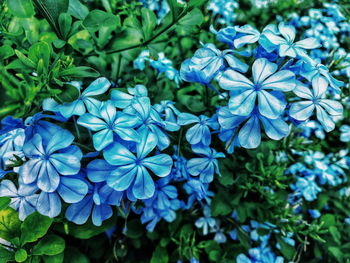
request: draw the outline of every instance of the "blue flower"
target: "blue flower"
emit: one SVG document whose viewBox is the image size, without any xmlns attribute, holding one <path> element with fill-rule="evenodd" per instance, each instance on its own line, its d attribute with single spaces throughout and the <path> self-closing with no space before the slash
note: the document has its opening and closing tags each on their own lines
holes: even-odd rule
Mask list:
<svg viewBox="0 0 350 263">
<path fill-rule="evenodd" d="M 79 202 L 84 198 L 88 191 L 88 184 L 81 175 L 76 175 L 74 176 L 64 176 L 60 178 L 60 183 L 56 191 L 52 192 L 48 192 L 42 191 L 39 195 L 39 197 L 37 201 L 36 206 L 37 211 L 41 214 L 52 218 L 57 216 L 60 214 L 62 206 L 60 196 L 66 204 L 75 203 Z"/>
<path fill-rule="evenodd" d="M 0 136 L 0 169 L 5 167 L 8 159 L 9 160 L 15 160 L 14 155 L 15 155 L 21 158 L 24 157 L 23 151 L 23 147 L 25 140 L 25 130 L 21 128 L 19 128 L 7 132 L 1 135 Z"/>
<path fill-rule="evenodd" d="M 316 209 L 312 209 L 308 210 L 308 211 L 312 218 L 319 218 L 321 215 L 320 211 Z"/>
<path fill-rule="evenodd" d="M 160 102 L 160 104 L 158 104 L 154 105 L 154 108 L 158 113 L 164 115 L 161 117 L 164 117 L 164 121 L 165 129 L 169 131 L 176 131 L 180 129 L 180 125 L 177 122 L 177 118 L 176 116 L 180 114 L 179 110 L 177 110 L 174 105 L 176 103 L 168 100 L 165 100 Z"/>
<path fill-rule="evenodd" d="M 151 133 L 144 129 L 140 134 L 141 142 L 136 145 L 136 157 L 128 148 L 117 142 L 114 143 L 104 150 L 104 156 L 107 162 L 112 165 L 118 166 L 107 178 L 108 185 L 118 191 L 130 190 L 137 199 L 146 199 L 152 197 L 155 191 L 155 186 L 152 178 L 148 171 L 149 168 L 156 176 L 164 177 L 170 174 L 172 166 L 172 160 L 170 156 L 166 154 L 159 154 L 149 157 L 146 156 L 157 146 L 157 139 L 154 134 Z"/>
<path fill-rule="evenodd" d="M 219 41 L 229 45 L 231 47 L 233 47 L 233 42 L 235 38 L 236 34 L 236 30 L 234 27 L 231 26 L 221 29 L 217 32 L 216 33 L 216 39 Z"/>
<path fill-rule="evenodd" d="M 217 152 L 213 149 L 208 147 L 192 147 L 193 151 L 201 156 L 200 158 L 193 158 L 188 161 L 187 166 L 188 171 L 191 175 L 195 176 L 199 176 L 200 181 L 204 183 L 209 183 L 213 181 L 214 172 L 215 173 L 220 175 L 219 167 L 217 158 L 224 158 L 225 156 L 223 153 Z"/>
<path fill-rule="evenodd" d="M 128 107 L 132 104 L 140 97 L 147 97 L 148 93 L 147 88 L 143 85 L 137 85 L 133 88 L 128 88 L 128 93 L 123 92 L 116 89 L 112 90 L 111 95 L 111 100 L 114 106 L 121 109 L 124 109 Z"/>
<path fill-rule="evenodd" d="M 168 136 L 163 129 L 168 125 L 162 119 L 160 113 L 152 106 L 148 97 L 140 97 L 135 99 L 131 105 L 131 107 L 127 107 L 123 112 L 135 115 L 135 120 L 138 120 L 138 124 L 140 125 L 137 129 L 137 133 L 142 133 L 144 129 L 148 131 L 146 132 L 152 133 L 155 137 L 157 141 L 157 145 L 160 150 L 167 148 L 170 144 L 170 140 Z"/>
<path fill-rule="evenodd" d="M 97 79 L 90 84 L 81 94 L 78 99 L 72 102 L 68 102 L 61 104 L 54 103 L 52 99 L 46 99 L 43 104 L 43 109 L 51 111 L 57 111 L 61 113 L 66 119 L 74 115 L 81 115 L 85 113 L 86 109 L 91 113 L 96 113 L 101 103 L 100 101 L 96 100 L 93 96 L 104 94 L 109 88 L 111 84 L 107 79 L 102 77 Z M 73 85 L 80 92 L 80 86 Z"/>
<path fill-rule="evenodd" d="M 295 190 L 303 195 L 304 198 L 308 201 L 312 201 L 317 199 L 317 194 L 322 191 L 315 181 L 315 177 L 314 175 L 310 175 L 310 176 L 301 177 L 297 177 L 297 181 L 295 185 L 292 185 L 292 189 Z"/>
<path fill-rule="evenodd" d="M 195 200 L 199 201 L 204 200 L 205 200 L 208 205 L 211 201 L 210 197 L 214 195 L 214 193 L 208 190 L 208 184 L 203 184 L 200 180 L 194 179 L 189 179 L 183 186 L 186 192 L 189 196 L 187 204 L 182 206 L 185 210 L 191 208 Z"/>
<path fill-rule="evenodd" d="M 295 76 L 293 72 L 286 70 L 281 70 L 276 73 L 278 66 L 264 58 L 260 58 L 255 61 L 252 68 L 254 83 L 243 75 L 231 69 L 225 71 L 219 81 L 221 88 L 232 91 L 231 97 L 229 103 L 229 107 L 232 114 L 243 116 L 248 116 L 254 110 L 256 99 L 258 96 L 258 108 L 261 115 L 271 119 L 277 119 L 283 112 L 286 106 L 286 102 L 280 98 L 281 94 L 269 92 L 266 90 L 281 91 L 287 92 L 295 89 Z"/>
<path fill-rule="evenodd" d="M 246 24 L 248 25 L 246 25 L 239 27 L 235 27 L 236 30 L 238 34 L 236 36 L 233 42 L 234 46 L 238 49 L 242 47 L 247 44 L 251 44 L 257 42 L 260 38 L 260 32 L 256 29 L 252 27 L 253 26 Z"/>
<path fill-rule="evenodd" d="M 0 197 L 10 197 L 11 199 L 10 207 L 18 211 L 19 215 L 19 219 L 22 221 L 29 215 L 36 211 L 36 205 L 39 195 L 36 193 L 38 189 L 36 185 L 30 185 L 20 184 L 18 190 L 13 182 L 9 180 L 3 180 L 0 185 Z"/>
<path fill-rule="evenodd" d="M 186 134 L 186 138 L 188 142 L 192 145 L 201 143 L 206 146 L 209 146 L 211 142 L 211 135 L 210 128 L 214 129 L 214 130 L 218 128 L 218 124 L 216 120 L 212 118 L 210 118 L 204 115 L 201 115 L 198 117 L 194 115 L 187 113 L 182 113 L 178 115 L 178 124 L 183 126 L 185 125 L 194 124 L 196 124 L 187 130 Z"/>
<path fill-rule="evenodd" d="M 169 222 L 173 222 L 176 218 L 176 212 L 174 212 L 180 208 L 180 202 L 177 198 L 178 196 L 177 189 L 174 185 L 169 185 L 170 180 L 169 176 L 158 180 L 155 184 L 156 190 L 154 196 L 149 199 L 144 200 L 145 208 L 140 209 L 142 210 L 141 221 L 143 224 L 148 222 L 147 227 L 146 227 L 149 232 L 153 231 L 156 225 L 162 218 Z"/>
<path fill-rule="evenodd" d="M 77 146 L 71 145 L 75 137 L 69 132 L 65 130 L 58 130 L 45 145 L 40 134 L 35 134 L 32 139 L 23 145 L 23 153 L 30 159 L 19 168 L 19 175 L 25 184 L 30 184 L 36 182 L 38 187 L 45 192 L 54 192 L 58 187 L 60 183 L 60 175 L 74 175 L 78 173 L 80 169 L 80 161 L 82 157 L 82 153 Z"/>
<path fill-rule="evenodd" d="M 282 21 L 278 26 L 279 35 L 271 30 L 265 30 L 263 33 L 266 38 L 274 45 L 278 46 L 279 50 L 279 55 L 282 57 L 288 56 L 294 58 L 298 56 L 303 58 L 306 54 L 305 49 L 312 49 L 320 47 L 320 45 L 317 40 L 318 39 L 312 38 L 308 38 L 298 41 L 294 43 L 296 33 L 294 27 L 289 25 L 285 25 Z"/>
<path fill-rule="evenodd" d="M 249 149 L 258 147 L 261 141 L 261 136 L 260 121 L 263 126 L 268 137 L 274 140 L 279 140 L 289 134 L 289 127 L 287 123 L 280 118 L 274 119 L 270 119 L 265 117 L 260 114 L 257 108 L 254 109 L 250 116 L 245 117 L 234 115 L 229 111 L 227 107 L 222 107 L 219 111 L 219 115 L 218 120 L 220 124 L 224 129 L 229 130 L 235 130 L 241 124 L 246 121 L 242 128 L 239 129 L 238 136 L 238 141 L 241 146 Z M 236 136 L 236 131 L 232 132 L 233 136 Z M 234 143 L 234 137 L 230 140 Z"/>
<path fill-rule="evenodd" d="M 216 222 L 215 218 L 211 217 L 210 211 L 210 207 L 208 206 L 204 206 L 203 208 L 203 212 L 204 216 L 199 218 L 195 221 L 195 226 L 198 228 L 202 228 L 203 230 L 203 235 L 207 235 L 209 232 L 209 228 L 212 229 L 216 226 Z"/>
<path fill-rule="evenodd" d="M 328 68 L 320 63 L 318 60 L 313 60 L 307 57 L 305 59 L 306 64 L 304 62 L 303 69 L 300 74 L 308 80 L 311 81 L 315 78 L 317 79 L 320 78 L 325 78 L 328 82 L 335 92 L 340 93 L 340 89 L 344 84 L 344 82 L 338 80 L 333 77 L 330 73 Z"/>
<path fill-rule="evenodd" d="M 80 117 L 77 121 L 78 124 L 87 128 L 93 131 L 99 131 L 93 135 L 93 142 L 95 149 L 99 151 L 102 150 L 114 141 L 114 134 L 118 135 L 122 139 L 126 141 L 132 141 L 136 142 L 139 141 L 139 136 L 137 132 L 131 129 L 135 127 L 138 122 L 135 116 L 121 112 L 117 112 L 115 108 L 109 100 L 103 104 L 100 109 L 99 116 L 96 116 L 90 113 L 86 113 Z"/>
<path fill-rule="evenodd" d="M 25 127 L 23 123 L 22 119 L 16 119 L 11 116 L 7 116 L 1 120 L 1 124 L 0 135 L 1 135 L 15 129 L 20 128 L 25 128 Z"/>
<path fill-rule="evenodd" d="M 120 205 L 120 201 L 122 197 L 123 193 L 115 191 L 107 185 L 102 183 L 98 183 L 93 186 L 89 183 L 89 190 L 87 195 L 79 202 L 71 205 L 67 208 L 65 216 L 68 220 L 80 225 L 86 223 L 91 213 L 91 215 L 93 224 L 97 226 L 101 226 L 103 221 L 109 218 L 113 215 L 113 211 L 111 205 Z"/>
<path fill-rule="evenodd" d="M 340 136 L 340 140 L 343 142 L 349 142 L 350 140 L 350 126 L 348 125 L 342 125 L 340 128 L 341 135 Z"/>
<path fill-rule="evenodd" d="M 294 92 L 298 97 L 307 99 L 303 101 L 292 103 L 289 111 L 289 115 L 294 119 L 303 121 L 309 119 L 312 115 L 316 108 L 317 117 L 318 121 L 322 124 L 323 128 L 328 132 L 334 129 L 335 125 L 334 121 L 329 115 L 333 116 L 337 116 L 342 115 L 343 111 L 342 105 L 338 101 L 330 100 L 325 98 L 327 90 L 328 85 L 327 81 L 323 78 L 314 78 L 312 81 L 312 91 L 306 86 L 300 82 L 295 89 Z"/>
</svg>

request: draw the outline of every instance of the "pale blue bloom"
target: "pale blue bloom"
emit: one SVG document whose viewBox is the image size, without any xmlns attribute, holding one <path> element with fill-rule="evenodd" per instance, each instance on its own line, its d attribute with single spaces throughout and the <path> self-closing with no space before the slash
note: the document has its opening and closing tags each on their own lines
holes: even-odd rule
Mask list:
<svg viewBox="0 0 350 263">
<path fill-rule="evenodd" d="M 244 121 L 245 123 L 242 128 L 239 129 L 239 132 L 232 132 L 232 136 L 237 136 L 238 140 L 239 141 L 235 143 L 243 147 L 248 149 L 255 148 L 259 146 L 261 141 L 261 131 L 260 124 L 261 122 L 268 137 L 274 140 L 279 140 L 288 135 L 290 130 L 288 124 L 284 120 L 280 118 L 274 119 L 270 119 L 265 117 L 260 114 L 257 108 L 254 109 L 252 113 L 248 116 L 241 116 L 233 115 L 227 107 L 223 107 L 219 110 L 218 119 L 221 127 L 227 130 L 231 130 L 234 131 L 237 127 L 237 130 Z M 235 138 L 231 138 L 230 141 L 234 142 Z"/>
<path fill-rule="evenodd" d="M 199 176 L 200 181 L 204 183 L 208 183 L 212 182 L 214 177 L 214 173 L 221 175 L 219 170 L 219 166 L 217 158 L 225 158 L 224 154 L 220 152 L 216 152 L 214 149 L 207 147 L 201 147 L 193 146 L 192 149 L 195 153 L 201 156 L 198 158 L 194 158 L 190 159 L 187 163 L 187 168 L 189 173 L 193 176 Z"/>
<path fill-rule="evenodd" d="M 314 78 L 312 81 L 312 92 L 304 83 L 298 82 L 297 86 L 294 90 L 294 92 L 297 96 L 306 100 L 298 102 L 292 103 L 289 111 L 289 115 L 293 118 L 297 120 L 304 121 L 309 119 L 312 115 L 316 108 L 316 115 L 318 120 L 326 131 L 329 132 L 333 130 L 335 126 L 333 119 L 328 115 L 334 116 L 338 116 L 343 114 L 343 108 L 341 104 L 337 101 L 328 99 L 325 98 L 327 90 L 328 85 L 327 81 L 323 78 Z"/>
<path fill-rule="evenodd" d="M 276 92 L 285 92 L 293 90 L 295 87 L 295 76 L 293 72 L 286 70 L 277 71 L 278 66 L 264 58 L 260 58 L 255 61 L 252 67 L 252 72 L 254 83 L 243 75 L 233 70 L 229 69 L 225 71 L 219 81 L 219 84 L 221 88 L 232 91 L 229 103 L 229 108 L 232 114 L 243 116 L 249 116 L 255 107 L 257 97 L 258 99 L 258 108 L 261 115 L 271 119 L 276 119 L 280 117 L 286 106 L 286 102 L 282 99 L 280 94 L 266 91 L 268 90 L 272 90 Z"/>
<path fill-rule="evenodd" d="M 292 189 L 302 194 L 303 197 L 308 201 L 312 201 L 317 199 L 317 194 L 322 191 L 322 190 L 315 181 L 316 176 L 312 175 L 308 175 L 310 176 L 300 177 L 298 175 L 297 179 L 296 184 L 292 185 Z"/>
<path fill-rule="evenodd" d="M 201 115 L 198 117 L 192 114 L 188 113 L 182 113 L 178 115 L 178 124 L 182 126 L 192 124 L 196 124 L 187 130 L 186 134 L 186 138 L 188 142 L 192 145 L 201 143 L 206 146 L 209 146 L 211 142 L 211 135 L 210 128 L 214 130 L 218 128 L 218 124 L 216 120 L 212 118 L 210 118 L 204 115 Z"/>
<path fill-rule="evenodd" d="M 30 185 L 20 184 L 18 189 L 12 181 L 8 180 L 3 180 L 0 185 L 0 197 L 10 197 L 11 199 L 10 207 L 18 211 L 19 219 L 22 221 L 29 215 L 36 211 L 36 205 L 39 195 L 35 193 L 39 190 L 35 184 Z"/>
<path fill-rule="evenodd" d="M 89 184 L 89 190 L 87 195 L 79 202 L 73 204 L 68 207 L 65 214 L 67 219 L 79 225 L 86 223 L 91 213 L 92 223 L 97 226 L 101 226 L 102 222 L 108 219 L 113 215 L 113 211 L 111 205 L 120 205 L 120 201 L 122 197 L 123 193 L 114 190 L 105 184 L 98 183 L 93 186 Z"/>
<path fill-rule="evenodd" d="M 88 112 L 96 114 L 101 104 L 101 102 L 92 97 L 103 94 L 108 90 L 111 84 L 106 78 L 98 78 L 89 85 L 81 94 L 78 99 L 71 102 L 66 102 L 62 104 L 58 104 L 52 99 L 46 99 L 43 103 L 43 109 L 50 111 L 57 111 L 61 113 L 66 119 L 74 115 L 83 115 L 88 109 Z M 80 86 L 73 85 L 78 91 L 80 94 Z"/>
<path fill-rule="evenodd" d="M 80 161 L 82 157 L 82 153 L 77 146 L 71 145 L 75 137 L 69 132 L 64 130 L 62 131 L 57 131 L 48 142 L 47 144 L 43 143 L 41 135 L 35 134 L 32 139 L 23 146 L 24 155 L 30 159 L 19 168 L 19 175 L 25 184 L 30 184 L 36 182 L 38 187 L 45 192 L 54 192 L 58 187 L 60 183 L 60 179 L 61 175 L 74 175 L 78 173 L 80 169 Z"/>
<path fill-rule="evenodd" d="M 350 142 L 350 126 L 348 125 L 342 125 L 340 128 L 341 135 L 340 136 L 340 140 L 343 142 Z"/>
<path fill-rule="evenodd" d="M 203 235 L 207 235 L 209 233 L 209 229 L 213 229 L 216 225 L 216 221 L 215 218 L 211 217 L 210 211 L 210 207 L 208 206 L 204 206 L 203 209 L 203 215 L 205 216 L 198 218 L 195 222 L 195 226 L 200 229 L 202 228 L 203 230 Z"/>
<path fill-rule="evenodd" d="M 319 218 L 321 215 L 320 211 L 316 209 L 312 209 L 308 210 L 308 211 L 312 218 Z"/>
<path fill-rule="evenodd" d="M 282 22 L 278 26 L 278 30 L 279 34 L 277 34 L 271 30 L 265 30 L 263 33 L 266 38 L 274 45 L 278 46 L 279 50 L 279 55 L 282 57 L 288 56 L 294 58 L 298 56 L 303 58 L 306 54 L 305 49 L 312 49 L 320 47 L 320 45 L 317 40 L 318 39 L 312 38 L 308 38 L 298 41 L 294 43 L 295 38 L 296 34 L 294 26 L 287 25 Z"/>
<path fill-rule="evenodd" d="M 112 104 L 109 100 L 100 107 L 100 111 L 98 117 L 90 113 L 86 113 L 79 117 L 77 121 L 78 124 L 96 132 L 93 136 L 93 143 L 96 150 L 98 151 L 102 150 L 109 145 L 114 141 L 114 134 L 118 135 L 122 139 L 126 141 L 130 141 L 135 142 L 139 141 L 139 136 L 137 132 L 133 128 L 137 125 L 138 121 L 135 116 L 121 112 L 117 112 L 116 108 Z"/>
<path fill-rule="evenodd" d="M 124 109 L 128 107 L 132 104 L 137 100 L 137 98 L 147 97 L 148 93 L 147 88 L 143 85 L 137 85 L 133 88 L 128 88 L 128 93 L 123 92 L 116 89 L 112 90 L 111 95 L 111 100 L 114 106 L 121 109 Z"/>
<path fill-rule="evenodd" d="M 210 0 L 207 7 L 208 10 L 213 12 L 213 16 L 217 16 L 218 18 L 218 22 L 221 24 L 225 24 L 229 25 L 233 24 L 236 18 L 236 15 L 234 10 L 238 8 L 240 6 L 239 5 L 238 1 L 234 0 Z"/>
<path fill-rule="evenodd" d="M 148 171 L 149 169 L 156 175 L 160 177 L 164 177 L 170 174 L 172 166 L 172 160 L 170 156 L 166 154 L 158 154 L 153 156 L 147 157 L 152 150 L 157 146 L 157 139 L 154 134 L 151 133 L 144 129 L 140 134 L 141 142 L 136 145 L 136 157 L 128 148 L 117 142 L 115 142 L 104 150 L 104 156 L 107 162 L 112 165 L 118 166 L 107 178 L 107 184 L 111 187 L 118 191 L 130 190 L 135 198 L 140 199 L 147 199 L 153 196 L 155 191 L 154 181 Z"/>
</svg>

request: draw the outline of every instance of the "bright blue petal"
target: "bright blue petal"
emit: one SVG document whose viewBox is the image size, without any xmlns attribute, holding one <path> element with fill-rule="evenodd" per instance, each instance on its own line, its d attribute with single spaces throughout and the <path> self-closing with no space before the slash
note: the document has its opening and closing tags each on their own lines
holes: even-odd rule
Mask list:
<svg viewBox="0 0 350 263">
<path fill-rule="evenodd" d="M 155 186 L 151 176 L 150 175 L 146 169 L 145 167 L 139 166 L 137 170 L 136 180 L 135 181 L 133 186 L 132 191 L 134 195 L 137 199 L 146 199 L 151 198 L 154 194 L 155 190 Z"/>
<path fill-rule="evenodd" d="M 130 164 L 135 163 L 136 159 L 136 158 L 133 153 L 130 152 L 126 147 L 119 143 L 115 142 L 109 146 L 104 150 L 103 155 L 107 162 L 112 165 L 117 165 L 117 166 Z"/>
<path fill-rule="evenodd" d="M 102 77 L 100 77 L 94 81 L 83 91 L 82 95 L 88 96 L 92 96 L 104 94 L 109 88 L 111 84 L 106 78 Z"/>
<path fill-rule="evenodd" d="M 155 174 L 160 177 L 164 177 L 170 174 L 172 167 L 173 163 L 172 159 L 169 155 L 165 154 L 159 154 L 154 156 L 146 158 L 142 161 L 142 165 L 146 167 L 152 171 Z"/>
<path fill-rule="evenodd" d="M 57 191 L 62 198 L 66 203 L 75 203 L 79 202 L 84 198 L 88 191 L 88 185 L 82 180 L 77 178 L 66 176 L 68 177 L 61 177 L 61 181 Z"/>
<path fill-rule="evenodd" d="M 77 203 L 70 205 L 67 209 L 65 214 L 67 219 L 70 221 L 75 223 L 79 225 L 86 223 L 91 213 L 92 208 L 93 204 L 92 196 L 90 195 L 89 195 L 81 201 Z"/>
<path fill-rule="evenodd" d="M 250 149 L 258 147 L 261 141 L 261 135 L 260 128 L 259 119 L 257 116 L 253 115 L 241 129 L 239 132 L 238 137 L 240 145 L 245 148 Z"/>
<path fill-rule="evenodd" d="M 92 160 L 87 166 L 87 175 L 90 181 L 97 183 L 98 182 L 102 182 L 106 180 L 106 179 L 111 173 L 115 168 L 115 166 L 113 166 L 108 163 L 104 160 L 100 159 L 94 159 L 96 160 Z"/>
<path fill-rule="evenodd" d="M 38 199 L 36 208 L 39 213 L 48 217 L 53 218 L 59 215 L 61 211 L 61 201 L 57 193 L 51 193 L 41 192 Z"/>
</svg>

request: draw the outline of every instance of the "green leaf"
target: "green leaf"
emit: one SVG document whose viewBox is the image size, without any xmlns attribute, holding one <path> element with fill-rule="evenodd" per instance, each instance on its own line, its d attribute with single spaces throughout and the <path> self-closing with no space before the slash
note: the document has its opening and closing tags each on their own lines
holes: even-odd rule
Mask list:
<svg viewBox="0 0 350 263">
<path fill-rule="evenodd" d="M 169 259 L 167 252 L 167 250 L 159 245 L 158 245 L 154 252 L 153 251 L 152 257 L 150 263 L 168 263 Z"/>
<path fill-rule="evenodd" d="M 100 76 L 99 72 L 98 72 L 94 69 L 90 67 L 84 66 L 80 66 L 78 67 L 72 67 L 64 70 L 60 72 L 60 76 L 65 77 L 78 77 L 76 78 L 83 77 L 89 77 L 94 78 Z"/>
<path fill-rule="evenodd" d="M 199 7 L 206 3 L 208 1 L 204 0 L 190 0 L 188 3 L 188 8 Z"/>
<path fill-rule="evenodd" d="M 14 252 L 8 250 L 4 248 L 0 245 L 0 263 L 6 263 L 12 261 L 14 258 Z"/>
<path fill-rule="evenodd" d="M 88 258 L 76 248 L 74 247 L 67 247 L 69 248 L 65 249 L 64 256 L 64 263 L 88 263 L 90 262 Z"/>
<path fill-rule="evenodd" d="M 0 238 L 10 241 L 12 239 L 19 236 L 19 229 L 21 225 L 21 223 L 19 219 L 18 218 L 18 214 L 15 210 L 11 208 L 8 208 L 4 210 L 0 210 Z"/>
<path fill-rule="evenodd" d="M 0 210 L 2 210 L 6 209 L 9 205 L 11 201 L 11 198 L 7 197 L 0 197 Z"/>
<path fill-rule="evenodd" d="M 54 0 L 32 0 L 39 11 L 45 18 L 49 23 L 58 36 L 58 37 L 62 39 L 63 37 L 60 33 L 58 23 L 58 19 L 60 14 L 68 11 L 69 1 L 70 0 L 58 0 L 60 1 Z"/>
<path fill-rule="evenodd" d="M 144 232 L 144 228 L 143 226 L 138 219 L 136 219 L 129 221 L 127 224 L 127 232 L 124 234 L 128 237 L 133 239 L 137 239 L 141 237 L 142 236 Z"/>
<path fill-rule="evenodd" d="M 152 10 L 146 8 L 142 8 L 141 10 L 142 24 L 142 28 L 144 36 L 145 39 L 149 39 L 152 35 L 157 24 L 157 20 L 156 16 Z"/>
<path fill-rule="evenodd" d="M 7 5 L 9 9 L 9 10 L 13 15 L 21 18 L 25 18 L 32 17 L 34 14 L 34 8 L 32 3 L 31 0 L 7 0 Z"/>
<path fill-rule="evenodd" d="M 24 262 L 27 258 L 28 257 L 27 253 L 25 249 L 21 248 L 22 249 L 17 250 L 15 254 L 15 258 L 16 262 Z"/>
<path fill-rule="evenodd" d="M 35 255 L 47 255 L 51 256 L 59 254 L 63 252 L 65 247 L 65 242 L 63 238 L 59 236 L 55 235 L 47 235 L 42 239 L 38 242 L 39 243 L 33 247 L 32 254 Z"/>
<path fill-rule="evenodd" d="M 33 61 L 36 65 L 38 64 L 40 59 L 44 60 L 43 61 L 44 67 L 47 68 L 49 67 L 51 53 L 51 49 L 49 44 L 48 43 L 43 41 L 44 42 L 40 42 L 36 43 L 29 48 L 28 57 L 31 61 Z"/>
<path fill-rule="evenodd" d="M 322 226 L 325 228 L 329 228 L 331 226 L 335 225 L 335 216 L 331 214 L 325 214 L 321 216 L 320 221 L 324 223 L 323 224 Z"/>
<path fill-rule="evenodd" d="M 103 222 L 101 226 L 95 226 L 90 220 L 84 224 L 82 225 L 77 225 L 72 223 L 68 223 L 68 226 L 65 227 L 68 228 L 68 233 L 68 234 L 76 238 L 83 239 L 89 239 L 104 232 L 108 229 L 109 229 L 116 224 L 116 215 L 113 216 L 113 217 Z M 65 233 L 67 232 L 64 228 L 63 224 L 61 224 L 57 226 L 57 230 L 61 232 L 61 233 Z"/>
<path fill-rule="evenodd" d="M 46 255 L 44 256 L 43 257 L 45 263 L 62 263 L 64 260 L 64 253 L 60 253 L 60 254 L 49 256 Z"/>
<path fill-rule="evenodd" d="M 36 68 L 36 64 L 31 60 L 24 55 L 23 53 L 18 50 L 15 50 L 15 52 L 20 61 L 26 66 L 32 69 L 35 69 Z"/>
<path fill-rule="evenodd" d="M 30 242 L 34 242 L 45 235 L 47 232 L 52 223 L 53 219 L 50 218 L 46 216 L 41 215 L 38 213 L 34 213 L 30 215 L 24 220 L 24 221 L 21 226 L 21 240 L 22 244 L 24 244 Z"/>
<path fill-rule="evenodd" d="M 328 250 L 331 254 L 332 255 L 336 258 L 338 262 L 344 262 L 342 261 L 343 257 L 343 254 L 341 250 L 337 247 L 331 246 L 332 247 L 328 247 Z"/>
<path fill-rule="evenodd" d="M 183 31 L 188 32 L 193 32 L 196 27 L 196 26 L 200 26 L 202 23 L 204 18 L 202 12 L 197 8 L 194 9 L 186 14 L 185 16 L 178 21 L 178 25 L 180 26 Z"/>
<path fill-rule="evenodd" d="M 282 253 L 285 258 L 291 261 L 296 253 L 296 252 L 295 248 L 284 241 L 281 237 L 277 237 L 278 243 L 280 244 L 281 250 Z"/>
<path fill-rule="evenodd" d="M 61 13 L 58 19 L 58 23 L 60 32 L 64 39 L 68 39 L 67 38 L 71 30 L 72 22 L 72 18 L 70 14 L 66 13 Z"/>
<path fill-rule="evenodd" d="M 15 53 L 13 49 L 10 45 L 4 45 L 0 47 L 0 59 L 3 60 L 8 58 L 14 55 Z"/>
<path fill-rule="evenodd" d="M 339 244 L 341 243 L 341 234 L 336 226 L 331 226 L 330 228 L 329 226 L 329 231 L 336 243 Z"/>
<path fill-rule="evenodd" d="M 83 25 L 89 30 L 94 32 L 98 30 L 100 27 L 107 26 L 105 27 L 114 26 L 117 22 L 117 18 L 115 15 L 99 10 L 92 10 L 86 17 L 83 22 Z"/>
<path fill-rule="evenodd" d="M 69 4 L 68 13 L 74 17 L 81 20 L 84 20 L 89 13 L 89 9 L 78 0 L 69 0 Z"/>
<path fill-rule="evenodd" d="M 216 195 L 215 195 L 211 203 L 211 208 L 212 216 L 227 215 L 231 213 L 232 211 L 231 207 L 228 200 L 227 195 L 222 192 L 220 192 Z"/>
</svg>

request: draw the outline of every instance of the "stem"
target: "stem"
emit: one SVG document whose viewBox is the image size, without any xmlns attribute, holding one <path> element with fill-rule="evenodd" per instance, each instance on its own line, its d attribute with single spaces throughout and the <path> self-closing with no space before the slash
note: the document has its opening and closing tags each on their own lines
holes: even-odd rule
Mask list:
<svg viewBox="0 0 350 263">
<path fill-rule="evenodd" d="M 80 143 L 76 142 L 73 143 L 73 144 L 90 152 L 94 152 L 95 150 L 91 148 L 90 147 Z"/>
<path fill-rule="evenodd" d="M 80 133 L 79 128 L 76 121 L 76 117 L 74 115 L 73 118 L 75 129 L 77 134 L 77 138 L 80 139 Z"/>
<path fill-rule="evenodd" d="M 165 33 L 169 30 L 181 19 L 188 13 L 185 11 L 177 18 L 175 19 L 168 25 L 156 34 L 145 41 L 141 43 L 120 49 L 110 50 L 104 53 L 106 54 L 110 54 L 117 53 L 125 51 L 136 48 L 138 48 L 146 46 L 152 42 L 164 33 Z M 87 56 L 98 55 L 97 53 L 93 52 Z"/>
</svg>

